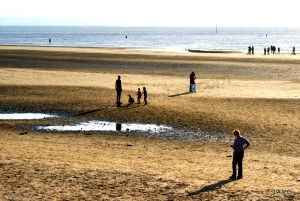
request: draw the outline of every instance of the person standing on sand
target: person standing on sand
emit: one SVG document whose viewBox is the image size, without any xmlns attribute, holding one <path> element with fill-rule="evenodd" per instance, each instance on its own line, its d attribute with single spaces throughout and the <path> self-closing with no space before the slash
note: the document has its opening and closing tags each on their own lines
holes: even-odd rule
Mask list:
<svg viewBox="0 0 300 201">
<path fill-rule="evenodd" d="M 116 80 L 115 87 L 117 94 L 117 104 L 118 106 L 122 103 L 120 101 L 121 97 L 122 87 L 121 80 L 121 76 L 118 76 L 118 79 Z"/>
<path fill-rule="evenodd" d="M 293 46 L 292 53 L 292 55 L 296 55 L 295 48 L 295 46 Z"/>
<path fill-rule="evenodd" d="M 234 130 L 233 131 L 233 135 L 236 137 L 232 146 L 231 144 L 231 146 L 234 150 L 232 164 L 232 176 L 230 176 L 230 179 L 242 179 L 243 175 L 242 174 L 242 163 L 244 155 L 244 150 L 250 146 L 250 142 L 245 138 L 240 135 L 240 131 L 236 129 Z M 236 167 L 238 164 L 238 175 L 236 178 Z M 245 148 L 244 145 L 244 144 L 246 144 Z"/>
<path fill-rule="evenodd" d="M 251 50 L 252 50 L 251 46 L 248 46 L 248 51 L 247 55 L 251 55 Z"/>
<path fill-rule="evenodd" d="M 147 104 L 147 92 L 146 87 L 143 87 L 143 88 L 144 102 L 146 106 Z"/>
<path fill-rule="evenodd" d="M 196 93 L 196 86 L 195 81 L 196 77 L 194 72 L 191 72 L 190 77 L 190 93 L 194 93 L 192 92 Z"/>
<path fill-rule="evenodd" d="M 252 55 L 254 55 L 254 46 L 252 46 L 251 51 L 252 51 Z"/>
<path fill-rule="evenodd" d="M 142 94 L 140 90 L 140 88 L 138 88 L 137 95 L 137 104 L 140 104 L 140 100 L 142 96 Z"/>
</svg>

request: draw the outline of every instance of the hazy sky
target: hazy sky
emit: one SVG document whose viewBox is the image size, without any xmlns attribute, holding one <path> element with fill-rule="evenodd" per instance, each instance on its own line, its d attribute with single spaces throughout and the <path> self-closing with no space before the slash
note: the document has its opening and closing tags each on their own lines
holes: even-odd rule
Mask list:
<svg viewBox="0 0 300 201">
<path fill-rule="evenodd" d="M 53 0 L 46 1 L 40 0 L 0 0 L 0 25 L 21 24 L 39 24 L 52 25 L 56 24 L 63 25 L 92 25 L 115 26 L 202 26 L 206 27 L 217 26 L 228 26 L 235 27 L 239 26 L 250 27 L 267 27 L 280 26 L 299 27 L 298 17 L 298 13 L 300 2 L 299 0 L 210 0 L 131 0 Z"/>
</svg>

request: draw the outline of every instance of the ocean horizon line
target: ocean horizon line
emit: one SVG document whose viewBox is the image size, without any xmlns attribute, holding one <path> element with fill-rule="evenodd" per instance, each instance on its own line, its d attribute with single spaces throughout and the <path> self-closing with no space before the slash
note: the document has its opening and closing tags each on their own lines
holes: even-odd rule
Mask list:
<svg viewBox="0 0 300 201">
<path fill-rule="evenodd" d="M 272 27 L 266 28 L 242 27 L 238 28 L 222 27 L 128 27 L 124 26 L 120 27 L 114 26 L 44 26 L 35 25 L 26 26 L 22 25 L 20 26 L 1 26 L 0 33 L 0 45 L 40 46 L 77 47 L 103 47 L 137 49 L 145 49 L 163 51 L 167 51 L 184 52 L 189 49 L 205 51 L 230 51 L 247 52 L 249 46 L 255 46 L 255 53 L 259 53 L 263 52 L 265 48 L 273 46 L 280 47 L 280 53 L 286 53 L 291 52 L 293 46 L 300 47 L 300 28 L 278 28 Z"/>
</svg>

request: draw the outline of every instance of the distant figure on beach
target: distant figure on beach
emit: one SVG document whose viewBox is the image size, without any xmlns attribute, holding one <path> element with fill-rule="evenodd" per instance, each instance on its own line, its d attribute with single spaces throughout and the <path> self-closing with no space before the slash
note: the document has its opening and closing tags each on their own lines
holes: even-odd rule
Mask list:
<svg viewBox="0 0 300 201">
<path fill-rule="evenodd" d="M 142 91 L 141 93 L 140 88 L 138 88 L 137 95 L 137 104 L 140 104 L 140 100 L 142 96 Z"/>
<path fill-rule="evenodd" d="M 240 131 L 236 129 L 234 130 L 233 131 L 233 135 L 236 137 L 232 146 L 231 144 L 231 146 L 234 150 L 232 164 L 232 176 L 230 176 L 230 179 L 242 179 L 243 176 L 242 171 L 242 165 L 244 154 L 244 150 L 250 146 L 250 142 L 245 138 L 240 135 Z M 238 175 L 236 175 L 236 167 L 238 164 Z M 246 144 L 245 148 L 244 145 L 244 144 Z"/>
<path fill-rule="evenodd" d="M 49 45 L 51 42 L 51 38 L 49 38 Z"/>
<path fill-rule="evenodd" d="M 251 55 L 252 48 L 250 47 L 252 46 L 248 46 L 248 51 L 247 55 Z"/>
<path fill-rule="evenodd" d="M 292 51 L 292 55 L 296 55 L 295 45 L 294 47 L 293 45 Z"/>
<path fill-rule="evenodd" d="M 265 46 L 264 51 L 264 55 L 266 55 L 267 50 Z"/>
<path fill-rule="evenodd" d="M 194 72 L 191 72 L 190 77 L 190 90 L 189 88 L 190 93 L 194 93 L 192 92 L 196 93 L 196 83 L 195 82 L 196 76 Z"/>
<path fill-rule="evenodd" d="M 145 105 L 147 105 L 147 92 L 146 87 L 143 87 L 143 91 L 144 101 Z"/>
<path fill-rule="evenodd" d="M 279 46 L 277 50 L 278 54 L 280 54 L 280 48 Z"/>
<path fill-rule="evenodd" d="M 271 50 L 272 54 L 276 54 L 276 46 L 271 46 Z"/>
<path fill-rule="evenodd" d="M 117 101 L 116 103 L 119 108 L 121 105 L 121 100 L 120 102 L 122 90 L 121 76 L 118 76 L 118 79 L 116 80 L 115 87 L 117 94 Z"/>
<path fill-rule="evenodd" d="M 251 49 L 252 55 L 254 55 L 254 47 L 253 45 Z"/>
<path fill-rule="evenodd" d="M 127 39 L 127 34 L 125 38 Z"/>
<path fill-rule="evenodd" d="M 133 98 L 129 93 L 128 97 L 129 97 L 127 106 L 134 104 L 134 99 Z"/>
<path fill-rule="evenodd" d="M 270 47 L 268 47 L 267 50 L 268 56 L 270 53 Z"/>
</svg>

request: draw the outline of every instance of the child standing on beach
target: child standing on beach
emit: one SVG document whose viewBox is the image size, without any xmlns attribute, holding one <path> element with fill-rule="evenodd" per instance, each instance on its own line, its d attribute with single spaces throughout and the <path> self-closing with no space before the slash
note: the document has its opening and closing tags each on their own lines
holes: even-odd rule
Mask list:
<svg viewBox="0 0 300 201">
<path fill-rule="evenodd" d="M 146 87 L 143 87 L 143 88 L 144 102 L 146 106 L 147 104 L 147 92 Z"/>
<path fill-rule="evenodd" d="M 142 94 L 140 90 L 140 88 L 138 88 L 137 95 L 137 104 L 140 104 L 140 100 L 142 96 Z"/>
</svg>

